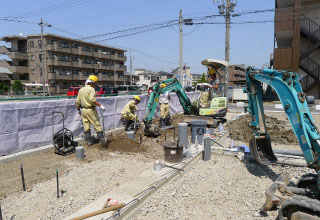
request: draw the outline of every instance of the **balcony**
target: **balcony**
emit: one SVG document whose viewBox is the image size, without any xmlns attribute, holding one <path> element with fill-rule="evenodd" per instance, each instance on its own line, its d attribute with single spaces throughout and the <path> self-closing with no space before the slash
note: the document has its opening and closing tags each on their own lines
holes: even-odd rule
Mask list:
<svg viewBox="0 0 320 220">
<path fill-rule="evenodd" d="M 69 61 L 62 60 L 58 60 L 55 62 L 57 66 L 66 66 L 70 67 L 71 66 L 71 62 Z"/>
<path fill-rule="evenodd" d="M 16 73 L 28 73 L 28 66 L 10 66 L 9 69 L 11 72 Z"/>
<path fill-rule="evenodd" d="M 115 59 L 119 61 L 124 61 L 125 63 L 126 59 L 126 56 L 121 56 L 117 55 L 116 57 L 115 55 Z"/>
<path fill-rule="evenodd" d="M 72 63 L 71 61 L 71 66 L 76 67 L 82 67 L 82 66 L 81 62 L 79 62 L 73 61 Z"/>
<path fill-rule="evenodd" d="M 21 60 L 27 60 L 28 58 L 28 57 L 27 53 L 21 52 L 11 52 L 11 49 L 4 46 L 0 46 L 0 54 L 4 54 L 8 56 L 12 59 Z"/>
<path fill-rule="evenodd" d="M 109 66 L 102 65 L 101 64 L 100 69 L 105 70 L 114 70 L 113 66 L 109 65 Z"/>
<path fill-rule="evenodd" d="M 83 51 L 81 47 L 79 50 L 79 54 L 82 55 L 87 56 L 91 56 L 89 57 L 93 56 L 93 52 L 91 51 Z"/>
<path fill-rule="evenodd" d="M 111 59 L 111 54 L 109 54 L 101 52 L 101 54 L 100 52 L 98 57 L 100 58 Z"/>
<path fill-rule="evenodd" d="M 126 66 L 120 66 L 122 67 L 116 66 L 114 68 L 115 71 L 126 71 Z"/>
<path fill-rule="evenodd" d="M 65 47 L 59 47 L 59 45 L 57 44 L 50 44 L 48 45 L 47 46 L 47 50 L 52 51 L 67 53 L 71 53 L 71 48 Z"/>
<path fill-rule="evenodd" d="M 91 63 L 92 64 L 87 63 L 83 63 L 82 62 L 81 67 L 86 68 L 93 68 L 93 64 Z"/>
</svg>

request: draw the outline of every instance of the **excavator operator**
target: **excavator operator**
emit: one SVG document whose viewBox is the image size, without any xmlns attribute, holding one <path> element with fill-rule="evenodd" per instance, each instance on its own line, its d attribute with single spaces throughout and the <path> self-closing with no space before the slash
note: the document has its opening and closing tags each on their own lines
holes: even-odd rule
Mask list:
<svg viewBox="0 0 320 220">
<path fill-rule="evenodd" d="M 210 86 L 207 88 L 203 88 L 203 91 L 200 98 L 199 103 L 201 107 L 209 107 L 210 96 L 210 92 L 211 88 L 214 92 L 217 92 L 219 90 L 219 86 L 220 82 L 216 75 L 217 75 L 215 70 L 211 68 L 208 68 L 208 72 L 209 82 Z"/>
</svg>

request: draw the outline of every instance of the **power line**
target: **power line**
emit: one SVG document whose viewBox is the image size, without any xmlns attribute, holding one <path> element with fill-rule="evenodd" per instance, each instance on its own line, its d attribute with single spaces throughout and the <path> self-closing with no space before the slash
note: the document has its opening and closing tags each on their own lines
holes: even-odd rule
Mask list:
<svg viewBox="0 0 320 220">
<path fill-rule="evenodd" d="M 70 0 L 54 5 L 50 6 L 40 9 L 23 13 L 12 16 L 8 16 L 4 18 L 24 18 L 36 16 L 44 14 L 52 13 L 58 11 L 63 10 L 74 7 L 91 2 L 96 0 Z"/>
<path fill-rule="evenodd" d="M 160 2 L 165 1 L 167 0 L 157 0 L 155 1 L 143 4 L 141 4 L 131 7 L 114 11 L 97 15 L 93 16 L 85 17 L 78 19 L 71 20 L 63 22 L 56 23 L 59 24 L 71 23 L 79 21 L 86 20 L 99 17 L 104 16 L 115 14 L 117 13 L 126 11 L 135 9 L 149 5 L 151 5 Z"/>
<path fill-rule="evenodd" d="M 155 26 L 160 26 L 172 23 L 177 22 L 177 20 L 173 20 L 169 21 L 166 21 L 158 23 L 146 25 L 133 28 L 120 30 L 118 31 L 111 32 L 95 35 L 82 38 L 83 39 L 88 39 L 101 37 L 105 36 L 110 35 L 121 33 L 131 31 L 142 29 L 143 29 Z"/>
<path fill-rule="evenodd" d="M 173 62 L 158 58 L 155 57 L 140 51 L 136 49 L 132 49 L 135 51 L 139 53 L 140 54 L 141 54 L 145 56 L 161 62 L 173 64 L 180 64 L 177 62 Z"/>
</svg>

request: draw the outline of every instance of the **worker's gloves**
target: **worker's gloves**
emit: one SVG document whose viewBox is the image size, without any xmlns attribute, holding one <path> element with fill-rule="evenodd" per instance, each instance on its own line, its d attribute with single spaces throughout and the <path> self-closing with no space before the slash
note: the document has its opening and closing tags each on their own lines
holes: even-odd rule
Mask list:
<svg viewBox="0 0 320 220">
<path fill-rule="evenodd" d="M 102 105 L 100 105 L 100 109 L 104 112 L 105 111 L 105 107 Z"/>
<path fill-rule="evenodd" d="M 80 109 L 76 111 L 78 112 L 78 113 L 81 117 L 81 109 Z"/>
</svg>

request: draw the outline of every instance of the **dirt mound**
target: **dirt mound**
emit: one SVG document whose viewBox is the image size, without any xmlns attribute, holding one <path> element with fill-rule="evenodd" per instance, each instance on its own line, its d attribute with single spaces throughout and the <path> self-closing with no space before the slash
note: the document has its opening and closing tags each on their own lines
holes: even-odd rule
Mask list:
<svg viewBox="0 0 320 220">
<path fill-rule="evenodd" d="M 290 121 L 279 120 L 273 117 L 265 116 L 266 123 L 269 134 L 273 143 L 282 144 L 292 144 L 296 145 L 298 142 L 289 122 Z M 251 120 L 251 116 L 247 115 L 242 115 L 239 119 L 232 121 L 227 124 L 227 127 L 229 131 L 230 137 L 235 140 L 241 141 L 247 143 L 251 140 L 252 136 L 252 131 L 248 124 Z"/>
</svg>

